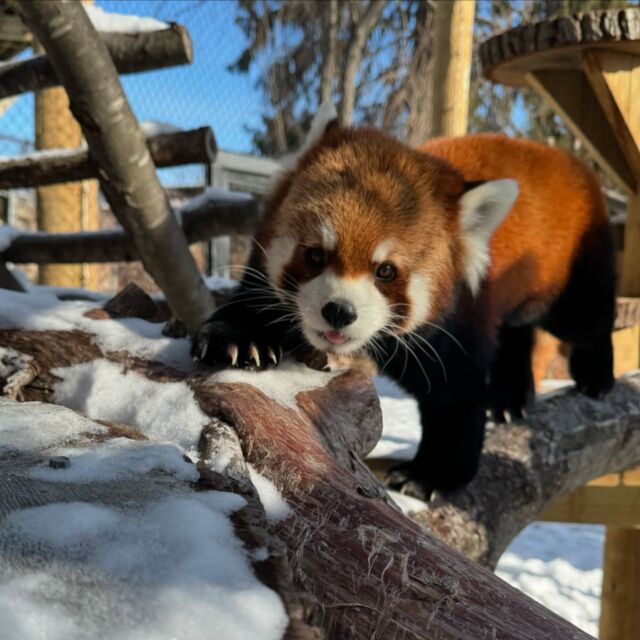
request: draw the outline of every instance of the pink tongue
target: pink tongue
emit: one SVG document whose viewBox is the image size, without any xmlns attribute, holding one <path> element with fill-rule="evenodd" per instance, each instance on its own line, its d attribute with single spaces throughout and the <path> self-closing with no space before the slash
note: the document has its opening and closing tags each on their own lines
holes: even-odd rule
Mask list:
<svg viewBox="0 0 640 640">
<path fill-rule="evenodd" d="M 336 330 L 325 331 L 324 335 L 327 340 L 333 344 L 337 344 L 338 345 L 346 343 L 348 339 L 346 335 L 340 331 Z"/>
</svg>

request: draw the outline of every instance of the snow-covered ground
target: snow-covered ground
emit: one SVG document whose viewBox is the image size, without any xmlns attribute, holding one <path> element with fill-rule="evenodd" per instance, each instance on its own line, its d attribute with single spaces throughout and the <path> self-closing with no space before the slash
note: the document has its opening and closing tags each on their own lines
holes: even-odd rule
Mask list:
<svg viewBox="0 0 640 640">
<path fill-rule="evenodd" d="M 604 528 L 599 526 L 552 523 L 533 523 L 522 531 L 505 552 L 497 566 L 497 575 L 590 634 L 597 637 L 600 606 Z M 420 435 L 419 413 L 415 401 L 388 379 L 379 377 L 375 382 L 380 396 L 383 415 L 383 436 L 370 456 L 409 459 L 414 455 Z"/>
</svg>

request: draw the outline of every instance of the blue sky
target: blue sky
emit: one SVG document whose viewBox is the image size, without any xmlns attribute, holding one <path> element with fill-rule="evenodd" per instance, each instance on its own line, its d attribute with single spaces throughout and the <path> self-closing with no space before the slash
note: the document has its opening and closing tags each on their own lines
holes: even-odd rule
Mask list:
<svg viewBox="0 0 640 640">
<path fill-rule="evenodd" d="M 235 0 L 208 0 L 202 3 L 195 0 L 97 0 L 96 4 L 107 11 L 128 14 L 152 16 L 164 20 L 174 20 L 186 26 L 194 42 L 194 61 L 192 65 L 171 68 L 122 77 L 123 86 L 138 120 L 157 120 L 170 123 L 183 128 L 193 128 L 208 125 L 213 128 L 220 148 L 235 151 L 250 151 L 250 136 L 244 129 L 244 125 L 255 126 L 259 123 L 260 97 L 254 88 L 255 74 L 245 75 L 231 74 L 225 67 L 234 61 L 243 49 L 244 35 L 234 23 Z M 33 95 L 26 95 L 19 98 L 0 120 L 0 133 L 29 141 L 34 138 L 33 107 Z M 11 155 L 22 151 L 19 145 L 0 139 L 0 155 Z"/>
</svg>

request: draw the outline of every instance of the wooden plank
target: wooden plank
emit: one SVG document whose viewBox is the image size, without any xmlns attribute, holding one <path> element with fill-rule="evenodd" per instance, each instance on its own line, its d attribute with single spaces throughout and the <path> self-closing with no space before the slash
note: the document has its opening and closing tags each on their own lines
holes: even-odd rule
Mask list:
<svg viewBox="0 0 640 640">
<path fill-rule="evenodd" d="M 587 485 L 560 499 L 549 506 L 538 516 L 536 520 L 546 521 L 609 525 L 618 526 L 640 526 L 640 489 L 636 486 L 597 486 Z"/>
<path fill-rule="evenodd" d="M 604 552 L 604 570 L 601 600 L 601 612 L 599 630 L 599 640 L 635 640 L 639 637 L 640 621 L 640 608 L 638 604 L 638 595 L 640 588 L 640 529 L 617 527 L 607 527 Z"/>
<path fill-rule="evenodd" d="M 614 375 L 618 377 L 626 373 L 640 368 L 640 326 L 634 326 L 623 329 L 614 331 L 612 335 L 614 354 Z"/>
<path fill-rule="evenodd" d="M 541 95 L 564 120 L 573 133 L 580 139 L 594 159 L 611 178 L 627 192 L 635 192 L 637 181 L 620 147 L 604 112 L 585 74 L 579 70 L 542 70 L 525 74 L 528 84 Z"/>
<path fill-rule="evenodd" d="M 622 259 L 622 269 L 619 286 L 620 293 L 627 296 L 632 296 L 636 297 L 640 296 L 640 191 L 629 198 L 627 218 L 625 223 L 624 248 Z"/>
</svg>

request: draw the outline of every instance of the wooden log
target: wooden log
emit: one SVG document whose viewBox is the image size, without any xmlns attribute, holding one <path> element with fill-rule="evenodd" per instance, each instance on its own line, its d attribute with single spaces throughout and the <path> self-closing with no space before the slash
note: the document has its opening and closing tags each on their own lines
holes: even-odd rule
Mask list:
<svg viewBox="0 0 640 640">
<path fill-rule="evenodd" d="M 100 39 L 81 4 L 52 0 L 44 3 L 21 2 L 17 6 L 23 17 L 45 49 L 58 76 L 70 97 L 72 111 L 80 124 L 92 156 L 100 168 L 100 184 L 113 212 L 132 239 L 146 269 L 164 293 L 173 313 L 183 321 L 190 332 L 194 332 L 213 311 L 213 304 L 173 212 L 160 184 L 143 137 L 121 86 L 118 74 L 105 45 Z"/>
<path fill-rule="evenodd" d="M 3 260 L 17 264 L 36 263 L 102 263 L 139 260 L 141 255 L 135 246 L 132 239 L 121 229 L 92 232 L 62 234 L 25 233 L 14 238 L 11 245 L 2 255 Z M 241 199 L 237 198 L 229 199 L 222 197 L 208 197 L 200 199 L 194 206 L 189 204 L 177 213 L 184 234 L 189 244 L 205 241 L 213 237 L 237 234 L 242 235 L 249 235 L 253 233 L 261 216 L 260 202 L 252 198 Z"/>
<path fill-rule="evenodd" d="M 132 73 L 191 63 L 193 59 L 193 49 L 190 37 L 184 26 L 173 23 L 167 29 L 156 31 L 132 33 L 101 33 L 100 37 L 105 44 L 119 74 Z M 12 96 L 56 86 L 60 84 L 49 59 L 46 55 L 39 55 L 26 60 L 5 63 L 0 65 L 0 100 Z"/>
<path fill-rule="evenodd" d="M 98 167 L 92 160 L 86 146 L 73 149 L 54 149 L 0 160 L 0 189 L 23 188 L 69 182 L 98 177 Z M 147 145 L 155 165 L 159 168 L 170 167 L 198 163 L 209 163 L 214 161 L 217 149 L 213 133 L 209 126 L 197 129 L 157 135 L 147 139 Z"/>
<path fill-rule="evenodd" d="M 102 352 L 89 334 L 80 332 L 1 330 L 0 343 L 32 357 L 40 375 L 21 389 L 25 399 L 48 399 L 55 378 L 50 369 L 105 357 L 155 381 L 186 381 L 192 389 L 202 410 L 217 420 L 216 427 L 200 450 L 211 452 L 217 441 L 217 431 L 237 433 L 244 460 L 275 484 L 292 512 L 270 528 L 280 542 L 301 600 L 306 603 L 306 622 L 322 627 L 327 638 L 336 640 L 405 637 L 428 640 L 468 640 L 485 637 L 505 640 L 586 640 L 588 636 L 442 543 L 395 508 L 360 458 L 373 447 L 382 427 L 375 390 L 361 373 L 349 372 L 337 375 L 297 371 L 293 390 L 291 372 L 223 374 L 212 380 L 210 370 L 186 374 L 123 352 Z M 212 463 L 203 466 L 215 473 L 214 455 L 207 454 Z M 503 495 L 510 479 L 503 476 L 500 490 Z M 208 473 L 201 474 L 203 487 L 210 486 Z"/>
<path fill-rule="evenodd" d="M 640 40 L 640 9 L 628 7 L 623 9 L 614 9 L 598 11 L 546 20 L 515 28 L 492 37 L 481 43 L 479 51 L 483 74 L 491 80 L 494 68 L 526 54 L 541 53 L 555 48 L 559 49 L 583 44 L 626 43 Z"/>
</svg>

